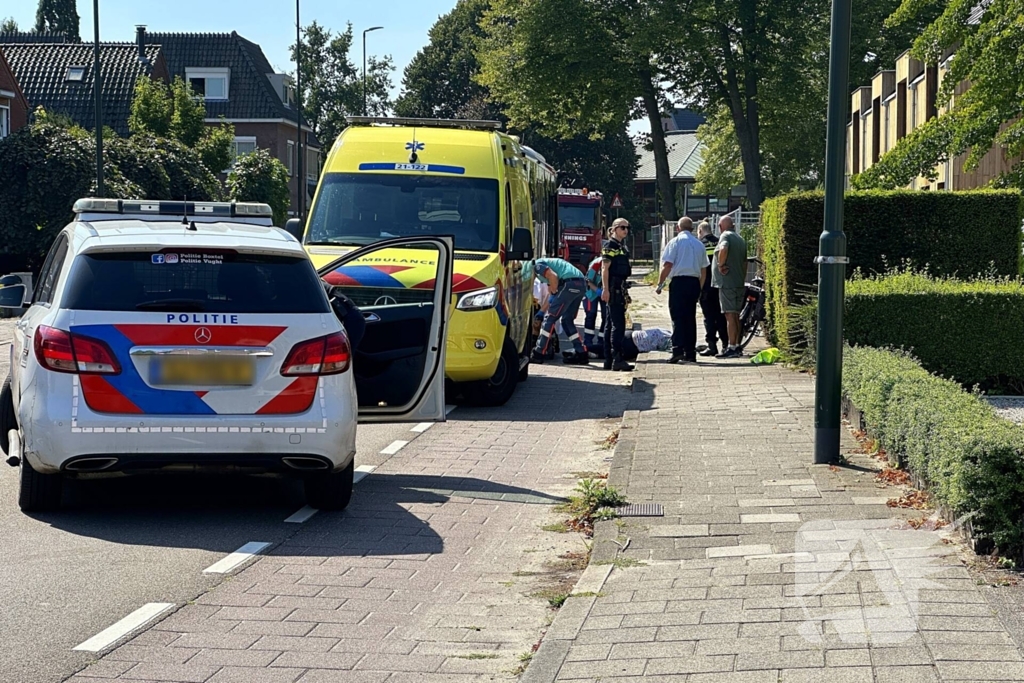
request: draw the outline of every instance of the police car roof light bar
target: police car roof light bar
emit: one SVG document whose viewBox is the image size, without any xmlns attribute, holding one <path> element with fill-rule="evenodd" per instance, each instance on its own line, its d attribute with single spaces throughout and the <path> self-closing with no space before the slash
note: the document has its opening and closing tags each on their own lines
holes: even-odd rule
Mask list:
<svg viewBox="0 0 1024 683">
<path fill-rule="evenodd" d="M 410 118 L 404 117 L 374 117 L 352 116 L 346 119 L 350 125 L 359 125 L 363 126 L 376 125 L 408 126 L 413 127 L 448 128 L 458 128 L 478 130 L 499 130 L 502 126 L 500 121 L 480 120 L 445 119 Z"/>
<path fill-rule="evenodd" d="M 132 200 L 89 198 L 83 198 L 76 201 L 73 208 L 74 213 L 143 214 L 169 216 L 252 217 L 272 217 L 272 209 L 267 203 L 241 202 L 186 202 L 170 200 Z"/>
</svg>

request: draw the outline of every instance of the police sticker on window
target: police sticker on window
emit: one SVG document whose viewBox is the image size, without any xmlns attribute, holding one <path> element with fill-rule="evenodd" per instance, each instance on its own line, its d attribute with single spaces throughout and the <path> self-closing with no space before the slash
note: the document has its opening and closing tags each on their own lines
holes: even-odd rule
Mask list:
<svg viewBox="0 0 1024 683">
<path fill-rule="evenodd" d="M 165 258 L 163 254 L 151 254 L 151 264 L 161 264 L 165 263 Z"/>
<path fill-rule="evenodd" d="M 169 253 L 164 255 L 164 262 L 167 264 L 175 264 L 179 263 L 179 258 L 178 254 L 174 253 Z"/>
</svg>

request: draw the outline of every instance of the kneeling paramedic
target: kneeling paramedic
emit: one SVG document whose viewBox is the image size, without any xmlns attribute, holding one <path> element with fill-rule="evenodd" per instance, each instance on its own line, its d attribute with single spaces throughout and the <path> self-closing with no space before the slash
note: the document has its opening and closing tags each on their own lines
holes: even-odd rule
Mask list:
<svg viewBox="0 0 1024 683">
<path fill-rule="evenodd" d="M 583 273 L 567 261 L 557 258 L 541 258 L 534 261 L 535 277 L 546 280 L 551 293 L 539 336 L 533 354 L 533 360 L 542 363 L 552 342 L 551 338 L 557 322 L 561 321 L 562 328 L 574 348 L 575 353 L 565 358 L 565 363 L 587 365 L 589 360 L 574 321 L 585 293 L 586 287 Z"/>
</svg>

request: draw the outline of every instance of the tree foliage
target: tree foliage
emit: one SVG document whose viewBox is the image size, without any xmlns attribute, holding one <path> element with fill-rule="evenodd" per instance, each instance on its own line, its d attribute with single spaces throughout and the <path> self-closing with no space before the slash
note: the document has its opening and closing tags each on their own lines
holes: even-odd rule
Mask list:
<svg viewBox="0 0 1024 683">
<path fill-rule="evenodd" d="M 16 20 L 12 17 L 4 17 L 0 22 L 0 34 L 15 33 L 19 32 L 19 26 Z"/>
<path fill-rule="evenodd" d="M 227 182 L 230 198 L 237 201 L 265 202 L 272 207 L 275 226 L 283 226 L 286 220 L 291 198 L 288 173 L 284 165 L 266 150 L 259 149 L 238 159 L 229 174 Z"/>
<path fill-rule="evenodd" d="M 727 108 L 719 106 L 697 130 L 698 140 L 705 146 L 701 167 L 697 174 L 694 189 L 695 193 L 721 197 L 729 197 L 733 187 L 743 182 L 743 170 L 739 146 L 731 116 Z"/>
<path fill-rule="evenodd" d="M 671 26 L 662 21 L 657 10 L 662 3 L 655 0 L 494 0 L 482 20 L 486 34 L 477 53 L 481 63 L 480 83 L 488 87 L 515 127 L 536 126 L 540 133 L 554 138 L 599 137 L 617 131 L 629 120 L 646 116 L 651 126 L 658 190 L 663 197 L 673 196 L 661 116 L 667 105 L 662 55 L 669 42 Z M 667 220 L 676 218 L 676 206 L 671 200 L 661 202 Z"/>
<path fill-rule="evenodd" d="M 95 195 L 95 139 L 81 127 L 65 125 L 60 118 L 37 109 L 34 122 L 0 141 L 0 244 L 4 245 L 0 251 L 4 272 L 38 267 L 55 236 L 73 217 L 72 206 L 78 198 Z M 130 138 L 108 138 L 104 146 L 104 176 L 107 196 L 121 198 L 220 200 L 220 184 L 203 165 L 195 151 L 176 141 L 137 135 Z"/>
<path fill-rule="evenodd" d="M 1024 153 L 1024 73 L 1019 66 L 1024 50 L 1024 0 L 993 0 L 987 5 L 979 23 L 971 24 L 968 19 L 975 3 L 968 0 L 942 0 L 942 14 L 931 23 L 914 43 L 913 55 L 934 64 L 947 47 L 958 45 L 937 97 L 938 102 L 952 104 L 946 111 L 900 140 L 878 163 L 852 180 L 856 186 L 866 188 L 890 188 L 904 186 L 920 175 L 934 178 L 934 166 L 967 152 L 964 169 L 974 169 L 994 145 L 1002 149 L 1008 158 L 1020 158 Z M 920 0 L 906 0 L 891 17 L 888 24 L 898 26 L 918 18 L 922 10 Z M 1024 187 L 1024 164 L 1018 160 L 1009 171 L 994 181 L 997 186 Z M 953 97 L 955 88 L 964 81 L 971 84 L 964 94 Z"/>
<path fill-rule="evenodd" d="M 363 114 L 363 81 L 361 68 L 350 60 L 353 38 L 353 27 L 349 23 L 345 31 L 335 34 L 315 21 L 302 29 L 301 52 L 301 97 L 304 118 L 327 151 L 347 124 L 347 116 Z M 367 115 L 378 116 L 385 115 L 390 107 L 389 94 L 394 66 L 390 56 L 379 57 L 369 56 L 367 60 L 366 79 Z M 292 61 L 296 58 L 296 45 L 291 45 Z"/>
<path fill-rule="evenodd" d="M 503 114 L 499 105 L 491 101 L 488 89 L 474 80 L 479 72 L 479 64 L 475 54 L 478 42 L 485 36 L 480 24 L 491 0 L 460 0 L 450 12 L 440 17 L 429 31 L 429 44 L 419 51 L 404 71 L 403 92 L 394 105 L 398 116 L 429 118 L 454 118 L 502 120 Z"/>
<path fill-rule="evenodd" d="M 64 35 L 76 40 L 80 40 L 80 18 L 77 11 L 76 0 L 39 0 L 34 29 L 35 33 L 55 33 Z"/>
<path fill-rule="evenodd" d="M 129 119 L 129 129 L 134 136 L 169 137 L 196 151 L 207 169 L 214 174 L 219 174 L 231 164 L 234 127 L 225 121 L 216 126 L 207 126 L 205 122 L 206 112 L 203 103 L 195 97 L 189 84 L 178 76 L 169 87 L 160 81 L 143 76 L 137 79 Z"/>
</svg>

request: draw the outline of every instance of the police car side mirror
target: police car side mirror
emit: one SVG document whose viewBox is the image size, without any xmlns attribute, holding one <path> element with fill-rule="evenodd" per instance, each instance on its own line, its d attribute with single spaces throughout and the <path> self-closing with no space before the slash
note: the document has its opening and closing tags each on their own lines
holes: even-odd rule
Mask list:
<svg viewBox="0 0 1024 683">
<path fill-rule="evenodd" d="M 519 227 L 514 229 L 512 237 L 511 253 L 509 256 L 510 260 L 532 260 L 534 256 L 533 236 L 528 228 Z"/>
<path fill-rule="evenodd" d="M 302 242 L 303 224 L 301 220 L 302 219 L 293 218 L 286 220 L 285 230 L 299 241 Z"/>
<path fill-rule="evenodd" d="M 27 287 L 23 284 L 15 284 L 6 286 L 0 287 L 0 308 L 9 308 L 20 309 L 24 305 L 27 292 Z"/>
</svg>

